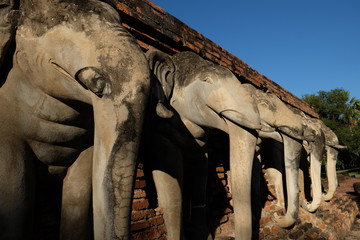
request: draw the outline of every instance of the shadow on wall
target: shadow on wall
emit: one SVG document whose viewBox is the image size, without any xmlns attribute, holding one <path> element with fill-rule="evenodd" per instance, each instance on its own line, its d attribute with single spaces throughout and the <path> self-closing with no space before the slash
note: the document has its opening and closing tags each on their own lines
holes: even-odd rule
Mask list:
<svg viewBox="0 0 360 240">
<path fill-rule="evenodd" d="M 210 130 L 208 137 L 208 150 L 209 164 L 208 173 L 207 196 L 208 224 L 213 236 L 220 225 L 230 221 L 230 215 L 233 211 L 233 208 L 231 204 L 231 191 L 229 187 L 229 178 L 227 173 L 229 172 L 229 138 L 227 134 L 217 130 Z M 220 229 L 220 231 L 226 231 L 226 229 Z"/>
<path fill-rule="evenodd" d="M 217 130 L 211 130 L 208 137 L 209 167 L 207 194 L 208 218 L 208 224 L 213 236 L 220 235 L 233 232 L 233 220 L 232 215 L 233 211 L 232 200 L 230 176 L 229 169 L 229 138 L 227 134 Z M 252 190 L 253 234 L 254 239 L 258 239 L 260 223 L 261 213 L 267 199 L 269 192 L 264 176 L 262 172 L 262 167 L 259 161 L 254 160 L 253 169 Z"/>
</svg>

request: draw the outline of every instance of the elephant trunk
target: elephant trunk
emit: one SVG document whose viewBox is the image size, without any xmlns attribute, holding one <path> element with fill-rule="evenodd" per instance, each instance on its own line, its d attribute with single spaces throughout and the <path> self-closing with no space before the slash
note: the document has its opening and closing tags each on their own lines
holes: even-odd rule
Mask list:
<svg viewBox="0 0 360 240">
<path fill-rule="evenodd" d="M 125 239 L 129 239 L 129 228 L 135 170 L 141 132 L 142 123 L 140 115 L 143 110 L 130 107 L 122 107 L 118 108 L 111 99 L 104 99 L 96 104 L 94 104 L 95 120 L 94 154 L 93 161 L 93 199 L 94 221 L 94 231 L 95 239 L 112 239 L 116 238 Z M 143 99 L 137 99 L 132 101 L 144 102 L 144 96 Z"/>
<path fill-rule="evenodd" d="M 274 215 L 274 219 L 277 224 L 282 227 L 285 228 L 292 226 L 296 221 L 298 216 L 299 196 L 298 189 L 299 191 L 298 182 L 298 172 L 300 159 L 300 155 L 302 148 L 302 144 L 298 141 L 291 138 L 286 135 L 283 135 L 284 147 L 284 151 L 286 182 L 286 188 L 288 197 L 287 198 L 287 208 L 285 216 L 280 216 L 276 214 Z"/>
<path fill-rule="evenodd" d="M 233 121 L 226 120 L 228 127 L 228 131 L 230 139 L 230 154 L 231 186 L 233 196 L 233 200 L 235 216 L 235 235 L 236 239 L 251 239 L 252 231 L 252 220 L 251 197 L 251 178 L 252 168 L 256 145 L 257 137 L 248 131 L 231 122 Z"/>
<path fill-rule="evenodd" d="M 220 113 L 224 118 L 225 118 L 235 123 L 240 126 L 248 128 L 248 129 L 259 130 L 263 127 L 255 121 L 254 121 L 247 119 L 249 117 L 243 114 L 238 111 L 234 110 L 225 110 Z"/>
<path fill-rule="evenodd" d="M 310 153 L 310 170 L 312 189 L 312 202 L 310 203 L 303 202 L 302 206 L 306 211 L 311 212 L 315 212 L 318 208 L 320 205 L 322 199 L 321 178 L 321 164 L 325 146 L 324 147 L 325 140 L 323 135 L 318 137 L 317 137 L 316 141 L 310 143 L 311 152 Z"/>
<path fill-rule="evenodd" d="M 326 173 L 327 171 L 328 184 L 329 184 L 327 193 L 323 196 L 325 201 L 327 201 L 331 200 L 334 195 L 335 192 L 337 187 L 337 182 L 336 167 L 336 163 L 338 152 L 338 150 L 334 148 L 327 146 L 326 147 L 327 156 Z"/>
<path fill-rule="evenodd" d="M 89 81 L 94 84 L 87 84 L 88 89 L 96 93 L 92 95 L 94 112 L 94 144 L 93 167 L 93 200 L 94 222 L 94 235 L 95 239 L 130 239 L 130 221 L 134 181 L 140 140 L 142 132 L 143 120 L 145 109 L 147 103 L 150 84 L 149 74 L 147 64 L 145 57 L 140 54 L 136 58 L 134 52 L 132 56 L 140 61 L 135 62 L 133 68 L 128 68 L 127 86 L 119 88 L 117 81 L 125 81 L 120 75 L 114 75 L 111 82 L 104 81 L 91 69 L 86 68 L 84 74 L 80 73 L 78 77 L 82 82 L 86 82 L 86 76 L 94 77 L 95 81 Z M 100 80 L 100 84 L 96 84 L 96 80 Z M 119 71 L 121 75 L 123 71 Z"/>
</svg>

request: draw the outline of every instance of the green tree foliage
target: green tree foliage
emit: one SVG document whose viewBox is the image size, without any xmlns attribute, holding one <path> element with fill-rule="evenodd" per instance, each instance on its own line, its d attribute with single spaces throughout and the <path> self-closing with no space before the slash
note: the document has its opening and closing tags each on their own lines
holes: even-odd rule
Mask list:
<svg viewBox="0 0 360 240">
<path fill-rule="evenodd" d="M 328 91 L 320 91 L 316 94 L 308 94 L 303 97 L 303 100 L 311 105 L 319 114 L 321 120 L 337 134 L 340 144 L 348 146 L 347 150 L 341 151 L 338 162 L 340 168 L 360 166 L 360 100 L 354 98 L 350 99 L 350 93 L 342 89 L 338 88 Z"/>
</svg>

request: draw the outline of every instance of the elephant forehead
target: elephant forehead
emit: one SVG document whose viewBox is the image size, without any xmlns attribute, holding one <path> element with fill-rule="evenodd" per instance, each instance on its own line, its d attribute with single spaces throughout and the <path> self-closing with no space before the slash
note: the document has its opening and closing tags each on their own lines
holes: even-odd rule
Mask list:
<svg viewBox="0 0 360 240">
<path fill-rule="evenodd" d="M 98 22 L 105 22 L 113 24 L 120 24 L 120 18 L 116 10 L 109 5 L 103 2 L 94 0 L 79 1 L 69 0 L 64 1 L 55 0 L 51 1 L 24 1 L 23 12 L 26 17 L 25 21 L 29 28 L 34 34 L 39 36 L 45 33 L 50 29 L 67 22 L 71 22 L 72 26 L 80 31 L 85 31 L 84 26 L 93 24 L 89 24 L 90 18 L 96 18 Z"/>
<path fill-rule="evenodd" d="M 180 52 L 182 53 L 175 54 L 172 59 L 176 67 L 176 75 L 177 81 L 180 86 L 185 86 L 189 85 L 192 81 L 200 80 L 206 77 L 211 77 L 209 78 L 216 79 L 227 78 L 231 76 L 231 72 L 224 68 L 202 58 L 196 54 L 192 52 Z"/>
<path fill-rule="evenodd" d="M 72 68 L 66 70 L 74 69 L 76 71 L 82 66 L 96 65 L 98 61 L 96 55 L 96 47 L 94 43 L 89 40 L 84 32 L 77 32 L 63 25 L 50 29 L 46 34 L 39 37 L 29 37 L 26 31 L 21 31 L 17 42 L 20 47 L 28 53 L 27 57 L 31 56 L 36 60 L 32 63 L 39 65 L 44 63 L 48 63 L 50 59 L 63 66 L 68 66 Z M 75 72 L 70 73 L 75 74 Z"/>
<path fill-rule="evenodd" d="M 278 107 L 277 106 L 273 100 L 274 99 L 271 99 L 264 93 L 259 90 L 255 90 L 256 95 L 253 95 L 257 102 L 259 107 L 259 110 L 265 111 L 269 111 L 274 112 L 278 111 Z"/>
<path fill-rule="evenodd" d="M 96 50 L 96 46 L 94 42 L 86 36 L 86 33 L 82 32 L 75 31 L 72 29 L 64 25 L 62 25 L 54 28 L 41 38 L 42 40 L 42 44 L 48 45 L 51 44 L 48 49 L 61 50 L 53 54 L 59 53 L 60 56 L 64 55 L 64 51 L 65 52 L 74 56 L 77 56 L 77 54 L 81 54 L 81 57 L 85 57 L 89 60 Z M 60 49 L 56 49 L 57 44 L 59 44 Z M 75 61 L 78 61 L 78 56 Z"/>
</svg>

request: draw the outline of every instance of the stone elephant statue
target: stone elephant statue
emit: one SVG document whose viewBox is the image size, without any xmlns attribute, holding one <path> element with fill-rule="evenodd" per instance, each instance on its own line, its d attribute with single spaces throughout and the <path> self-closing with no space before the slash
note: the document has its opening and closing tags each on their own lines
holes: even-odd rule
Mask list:
<svg viewBox="0 0 360 240">
<path fill-rule="evenodd" d="M 16 33 L 16 48 L 12 58 L 4 61 L 12 61 L 13 65 L 0 89 L 0 164 L 0 219 L 7 219 L 0 221 L 0 239 L 25 239 L 33 234 L 33 222 L 36 190 L 39 183 L 35 180 L 38 166 L 45 166 L 48 173 L 63 172 L 83 155 L 92 156 L 89 163 L 92 170 L 92 203 L 95 239 L 129 239 L 129 223 L 136 161 L 143 120 L 144 110 L 148 97 L 150 74 L 147 61 L 136 41 L 122 26 L 117 12 L 107 4 L 94 0 L 50 1 L 42 0 L 32 1 L 22 1 L 20 8 L 21 16 Z M 87 148 L 91 154 L 85 154 Z"/>
<path fill-rule="evenodd" d="M 256 88 L 250 84 L 243 84 L 244 87 L 254 99 L 257 105 L 260 114 L 261 124 L 274 129 L 274 132 L 269 131 L 267 132 L 259 131 L 259 137 L 263 139 L 271 139 L 274 141 L 267 141 L 272 145 L 271 149 L 272 155 L 267 157 L 271 160 L 270 164 L 278 167 L 269 167 L 267 171 L 271 181 L 274 183 L 279 203 L 282 207 L 284 199 L 282 177 L 282 164 L 285 164 L 285 169 L 287 192 L 287 208 L 285 216 L 279 216 L 275 214 L 274 219 L 277 224 L 282 227 L 288 227 L 294 224 L 297 219 L 299 204 L 299 195 L 298 176 L 300 159 L 302 148 L 302 143 L 304 139 L 313 139 L 312 133 L 306 130 L 301 118 L 296 114 L 280 99 L 270 92 L 265 92 Z M 266 156 L 263 160 L 267 160 Z M 279 146 L 279 144 L 284 146 Z"/>
<path fill-rule="evenodd" d="M 206 135 L 196 139 L 185 125 L 177 111 L 173 109 L 164 93 L 163 89 L 155 75 L 152 82 L 152 94 L 149 117 L 146 121 L 145 152 L 146 152 L 144 162 L 147 169 L 151 171 L 157 192 L 159 206 L 163 209 L 165 224 L 167 231 L 166 237 L 170 240 L 179 239 L 212 239 L 207 226 L 206 209 L 206 190 L 208 170 L 208 161 L 206 151 Z M 168 59 L 168 63 L 171 69 L 175 69 L 175 67 L 167 54 L 152 50 L 147 53 L 150 60 L 157 55 L 161 54 Z"/>
<path fill-rule="evenodd" d="M 326 150 L 327 156 L 327 161 L 326 168 L 329 185 L 327 193 L 323 196 L 326 201 L 330 200 L 333 196 L 335 192 L 337 186 L 336 165 L 338 150 L 345 147 L 340 145 L 338 139 L 335 133 L 323 123 L 320 119 L 312 118 L 308 116 L 301 112 L 300 114 L 304 123 L 309 129 L 315 133 L 315 141 L 311 141 L 307 142 L 308 146 L 307 148 L 308 156 L 310 164 L 311 186 L 312 192 L 312 199 L 311 203 L 305 202 L 301 205 L 305 210 L 309 212 L 315 212 L 321 204 L 322 197 L 321 174 L 321 165 L 324 154 Z"/>
<path fill-rule="evenodd" d="M 293 186 L 288 190 L 288 202 L 291 198 L 296 200 L 292 207 L 289 202 L 286 216 L 294 216 L 285 218 L 279 217 L 275 217 L 275 220 L 280 226 L 287 227 L 295 223 L 296 218 L 298 211 L 298 193 L 296 198 L 294 193 L 298 191 L 298 186 L 297 179 L 299 167 L 299 163 L 301 148 L 303 148 L 307 151 L 308 158 L 311 163 L 311 169 L 310 171 L 312 180 L 313 198 L 312 203 L 303 203 L 302 205 L 305 210 L 313 212 L 319 207 L 321 200 L 321 163 L 325 147 L 328 152 L 328 157 L 327 170 L 329 181 L 329 192 L 324 196 L 327 200 L 331 199 L 335 191 L 337 183 L 336 178 L 336 167 L 337 149 L 343 148 L 343 146 L 339 145 L 336 135 L 319 119 L 312 118 L 306 115 L 300 110 L 290 107 L 292 113 L 287 111 L 282 110 L 281 112 L 286 113 L 279 116 L 271 115 L 271 119 L 276 119 L 277 122 L 281 121 L 282 115 L 292 116 L 293 119 L 292 126 L 297 122 L 298 126 L 302 126 L 303 131 L 302 136 L 287 133 L 288 136 L 291 136 L 290 141 L 292 142 L 297 141 L 302 142 L 302 146 L 297 143 L 297 150 L 291 149 L 291 152 L 296 159 L 296 167 L 288 168 L 289 159 L 285 156 L 285 167 L 287 186 L 289 186 L 288 181 L 289 176 L 293 181 L 290 186 Z M 269 174 L 277 183 L 275 185 L 277 194 L 280 199 L 283 199 L 282 182 L 282 178 L 279 172 L 275 177 L 274 173 Z M 258 105 L 260 114 L 266 111 L 273 111 L 274 107 L 267 107 L 263 108 Z M 254 93 L 257 99 L 257 102 L 260 103 L 264 97 L 259 98 L 259 94 Z M 287 150 L 284 146 L 285 155 Z M 262 97 L 266 93 L 261 93 Z M 283 145 L 286 145 L 285 140 Z M 283 124 L 287 124 L 285 121 Z M 287 171 L 292 171 L 291 173 Z"/>
<path fill-rule="evenodd" d="M 340 145 L 339 142 L 337 135 L 328 127 L 323 122 L 319 120 L 321 125 L 321 128 L 325 136 L 325 147 L 327 163 L 326 164 L 326 170 L 328 181 L 328 188 L 327 193 L 323 195 L 324 201 L 328 201 L 332 199 L 335 193 L 336 189 L 338 185 L 336 171 L 336 165 L 338 154 L 340 149 L 345 149 L 346 147 L 347 146 Z"/>
<path fill-rule="evenodd" d="M 173 146 L 178 145 L 185 146 L 183 142 L 179 144 L 173 141 L 174 135 L 170 138 L 167 132 L 160 137 L 165 147 L 160 146 L 162 151 L 166 150 L 163 156 L 155 153 L 160 161 L 159 166 L 169 166 L 168 150 L 176 151 L 176 156 L 188 157 L 193 152 L 193 148 L 201 148 L 205 144 L 204 137 L 208 128 L 214 128 L 229 134 L 230 146 L 230 166 L 235 218 L 235 236 L 239 239 L 250 239 L 252 232 L 251 191 L 251 173 L 257 138 L 257 131 L 262 129 L 260 122 L 259 114 L 256 104 L 251 96 L 232 73 L 227 69 L 203 59 L 194 53 L 190 52 L 183 52 L 170 56 L 158 50 L 151 50 L 146 53 L 150 67 L 162 86 L 166 107 L 178 114 L 189 137 L 186 143 L 192 146 L 189 151 L 187 147 L 179 148 Z M 175 170 L 161 169 L 161 167 L 155 171 L 154 178 L 158 192 L 159 204 L 164 207 L 165 222 L 168 232 L 176 232 L 176 236 L 172 235 L 171 239 L 180 239 L 180 226 L 179 218 L 181 213 L 181 190 L 179 182 L 185 176 L 181 176 L 181 164 Z M 190 182 L 196 187 L 196 181 L 201 184 L 206 184 L 206 174 L 201 169 L 197 169 L 200 173 L 195 181 Z M 195 208 L 204 207 L 204 197 L 194 199 Z M 207 166 L 201 154 L 196 153 L 194 160 L 189 161 L 201 161 L 205 163 L 196 166 Z M 204 191 L 205 186 L 198 188 L 193 187 L 194 191 Z M 173 161 L 185 161 L 176 157 Z M 205 191 L 199 195 L 205 196 Z M 179 220 L 173 222 L 170 218 Z"/>
</svg>

